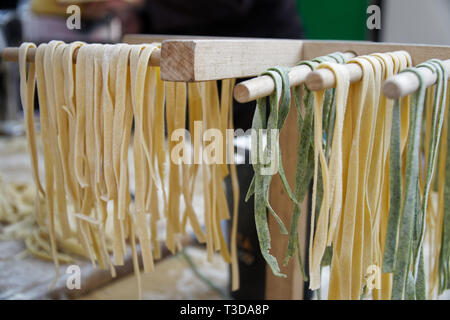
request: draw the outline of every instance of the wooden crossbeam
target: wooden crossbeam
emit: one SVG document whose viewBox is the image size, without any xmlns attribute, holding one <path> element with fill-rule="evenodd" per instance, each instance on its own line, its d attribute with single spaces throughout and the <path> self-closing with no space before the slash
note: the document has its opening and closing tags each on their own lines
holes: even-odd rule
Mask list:
<svg viewBox="0 0 450 320">
<path fill-rule="evenodd" d="M 402 50 L 409 52 L 413 61 L 413 65 L 416 65 L 427 60 L 434 58 L 445 60 L 449 59 L 450 53 L 450 46 L 429 45 L 417 44 L 385 43 L 381 43 L 362 41 L 331 41 L 309 40 L 304 42 L 303 55 L 302 59 L 310 59 L 336 51 L 347 51 L 354 52 L 356 56 L 362 55 L 366 55 L 379 52 L 388 52 Z"/>
<path fill-rule="evenodd" d="M 295 40 L 251 39 L 216 39 L 212 40 L 199 39 L 195 40 L 168 40 L 163 42 L 161 48 L 161 79 L 168 81 L 200 81 L 248 77 L 259 75 L 263 71 L 272 66 L 293 66 L 301 60 L 303 41 Z"/>
<path fill-rule="evenodd" d="M 183 39 L 163 41 L 161 51 L 161 76 L 163 80 L 172 81 L 183 81 L 187 82 L 249 77 L 255 76 L 272 66 L 283 66 L 292 67 L 302 60 L 328 54 L 337 51 L 349 51 L 359 55 L 382 52 L 405 50 L 411 54 L 414 65 L 432 58 L 447 59 L 450 55 L 450 46 L 433 46 L 383 43 L 360 42 L 322 41 L 307 41 L 278 39 L 214 38 L 207 39 L 200 38 L 198 39 Z"/>
<path fill-rule="evenodd" d="M 225 79 L 230 78 L 243 78 L 257 76 L 268 68 L 274 66 L 282 66 L 291 67 L 296 65 L 300 60 L 308 59 L 338 51 L 352 52 L 356 55 L 363 55 L 378 52 L 384 52 L 400 50 L 406 50 L 411 54 L 414 65 L 433 58 L 446 60 L 450 55 L 450 46 L 433 46 L 383 43 L 328 41 L 311 41 L 276 39 L 202 37 L 158 35 L 126 35 L 122 41 L 132 44 L 158 42 L 162 42 L 161 49 L 161 80 L 187 82 Z M 5 57 L 12 57 L 15 61 L 17 54 L 14 48 L 8 48 L 3 51 Z M 155 55 L 154 65 L 159 65 L 159 56 Z M 29 50 L 31 60 L 34 50 Z"/>
</svg>

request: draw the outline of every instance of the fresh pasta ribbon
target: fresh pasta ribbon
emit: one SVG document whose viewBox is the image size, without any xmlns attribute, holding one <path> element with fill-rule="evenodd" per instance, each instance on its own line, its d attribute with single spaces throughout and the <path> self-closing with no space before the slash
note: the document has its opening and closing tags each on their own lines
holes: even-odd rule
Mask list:
<svg viewBox="0 0 450 320">
<path fill-rule="evenodd" d="M 36 45 L 32 43 L 24 43 L 20 46 L 19 53 L 20 88 L 22 108 L 23 106 L 27 130 L 26 130 L 32 164 L 33 174 L 34 179 L 40 193 L 43 195 L 44 191 L 40 181 L 39 174 L 38 162 L 34 123 L 34 99 L 36 86 L 35 85 L 36 70 L 35 63 L 30 63 L 27 71 L 27 64 L 26 59 L 27 53 L 30 48 L 36 48 Z"/>
<path fill-rule="evenodd" d="M 234 135 L 228 136 L 228 130 L 233 128 L 232 97 L 233 80 L 223 80 L 219 97 L 217 82 L 213 81 L 192 84 L 165 82 L 161 81 L 159 67 L 149 66 L 150 57 L 161 44 L 130 45 L 126 44 L 106 45 L 77 42 L 66 44 L 60 41 L 52 41 L 37 48 L 35 64 L 26 62 L 27 51 L 36 45 L 27 42 L 21 46 L 19 57 L 21 80 L 21 98 L 26 117 L 27 133 L 33 176 L 36 186 L 35 215 L 40 228 L 26 233 L 26 243 L 29 251 L 40 257 L 53 259 L 58 274 L 59 263 L 69 261 L 71 253 L 88 257 L 94 266 L 110 269 L 112 277 L 116 275 L 115 266 L 123 264 L 129 243 L 140 297 L 141 290 L 139 261 L 142 257 L 144 273 L 154 270 L 154 260 L 161 257 L 159 220 L 166 219 L 166 246 L 174 253 L 182 249 L 182 237 L 190 226 L 199 242 L 206 243 L 209 260 L 217 250 L 226 262 L 232 264 L 233 291 L 239 288 L 237 244 L 237 229 L 239 189 L 234 160 L 229 167 L 224 157 L 227 153 L 234 154 Z M 33 123 L 33 101 L 36 82 L 38 91 L 44 166 L 44 177 L 42 185 L 39 177 L 36 134 Z M 189 163 L 189 138 L 183 132 L 178 140 L 172 136 L 185 129 L 189 111 L 188 129 L 195 131 L 196 121 L 202 121 L 204 128 L 191 136 L 201 144 L 193 146 L 194 153 L 209 153 L 212 162 L 202 156 L 199 162 Z M 230 218 L 231 214 L 226 197 L 224 179 L 231 175 L 233 202 L 233 223 L 229 245 L 220 223 Z M 202 175 L 204 192 L 204 212 L 193 205 L 194 189 L 198 175 Z M 215 129 L 232 140 L 213 151 L 214 143 L 208 143 L 208 130 Z M 180 149 L 181 163 L 171 158 Z M 203 212 L 204 218 L 204 231 L 200 217 Z M 77 49 L 77 61 L 72 62 Z"/>
<path fill-rule="evenodd" d="M 70 253 L 90 258 L 93 265 L 108 269 L 115 276 L 115 266 L 124 264 L 128 245 L 141 298 L 140 258 L 145 272 L 153 271 L 155 260 L 160 258 L 161 220 L 165 221 L 165 245 L 174 254 L 182 249 L 182 237 L 191 228 L 199 243 L 205 243 L 208 261 L 218 252 L 231 267 L 233 291 L 239 287 L 237 236 L 239 189 L 234 153 L 232 91 L 234 80 L 211 81 L 191 83 L 161 81 L 159 67 L 149 66 L 149 60 L 160 44 L 108 45 L 52 41 L 36 48 L 35 63 L 26 63 L 27 51 L 37 46 L 25 42 L 19 49 L 20 85 L 34 185 L 33 205 L 12 187 L 0 185 L 12 198 L 0 197 L 0 218 L 12 224 L 10 234 L 24 238 L 28 251 L 39 257 L 53 260 L 58 277 L 59 263 L 71 261 Z M 284 265 L 297 253 L 304 280 L 309 279 L 312 291 L 321 288 L 323 266 L 330 266 L 329 299 L 360 299 L 371 295 L 373 299 L 423 299 L 440 294 L 449 287 L 450 267 L 450 209 L 450 156 L 447 150 L 449 135 L 449 111 L 448 74 L 441 60 L 433 59 L 420 65 L 437 74 L 436 84 L 427 90 L 407 51 L 364 55 L 347 61 L 340 52 L 302 62 L 313 70 L 326 68 L 335 75 L 337 88 L 312 92 L 305 87 L 290 88 L 287 68 L 273 67 L 262 73 L 274 79 L 275 91 L 269 97 L 269 109 L 265 98 L 258 99 L 252 125 L 252 161 L 254 176 L 246 195 L 246 200 L 253 195 L 256 230 L 262 255 L 275 276 L 285 277 L 273 255 L 267 213 L 271 214 L 288 241 Z M 295 187 L 291 190 L 284 171 L 278 140 L 290 110 L 292 97 L 296 106 L 298 135 Z M 412 96 L 393 101 L 381 95 L 382 82 L 391 76 L 404 71 L 416 73 L 421 86 Z M 270 186 L 274 173 L 279 173 L 285 191 L 294 205 L 289 230 L 270 204 Z M 309 275 L 304 271 L 298 231 L 301 208 L 312 180 L 309 250 Z M 44 171 L 41 180 L 38 163 L 38 142 L 33 120 L 34 94 L 38 91 Z M 345 63 L 357 64 L 362 70 L 362 80 L 352 84 Z M 202 180 L 203 212 L 194 206 L 194 198 L 197 182 Z M 367 278 L 367 273 L 374 268 L 383 267 L 374 287 Z M 220 225 L 233 216 L 229 244 Z M 228 204 L 224 181 L 230 175 L 233 204 Z M 424 257 L 425 244 L 431 249 L 427 265 Z M 28 213 L 19 217 L 15 206 Z M 72 62 L 77 49 L 77 62 Z"/>
</svg>

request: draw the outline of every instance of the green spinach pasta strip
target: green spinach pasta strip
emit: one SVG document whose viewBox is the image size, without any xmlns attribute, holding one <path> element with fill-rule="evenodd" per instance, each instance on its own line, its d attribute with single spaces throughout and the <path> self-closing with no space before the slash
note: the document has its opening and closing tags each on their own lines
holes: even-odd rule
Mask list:
<svg viewBox="0 0 450 320">
<path fill-rule="evenodd" d="M 401 299 L 405 297 L 408 276 L 411 265 L 411 257 L 413 230 L 415 214 L 415 210 L 417 195 L 417 187 L 419 175 L 419 153 L 420 133 L 425 93 L 425 88 L 421 74 L 413 69 L 409 70 L 417 74 L 420 84 L 419 90 L 413 96 L 411 105 L 410 134 L 408 139 L 407 152 L 406 177 L 405 186 L 405 196 L 401 216 L 399 240 L 392 292 L 392 299 Z"/>
</svg>

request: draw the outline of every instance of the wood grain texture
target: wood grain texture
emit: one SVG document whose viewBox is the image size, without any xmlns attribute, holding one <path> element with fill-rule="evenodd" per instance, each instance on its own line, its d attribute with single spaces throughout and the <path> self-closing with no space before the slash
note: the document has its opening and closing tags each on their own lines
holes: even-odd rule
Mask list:
<svg viewBox="0 0 450 320">
<path fill-rule="evenodd" d="M 162 43 L 161 54 L 161 79 L 168 81 L 200 81 L 247 77 L 258 75 L 269 67 L 278 65 L 287 66 L 293 66 L 301 59 L 302 41 L 296 40 L 250 39 L 216 39 L 212 40 L 200 39 L 198 40 L 167 40 Z"/>
<path fill-rule="evenodd" d="M 177 40 L 173 41 L 165 41 L 161 47 L 161 62 L 160 66 L 161 70 L 161 79 L 167 81 L 184 81 L 189 82 L 195 80 L 195 49 L 196 43 L 193 41 L 179 41 Z"/>
<path fill-rule="evenodd" d="M 376 52 L 383 52 L 405 50 L 411 54 L 414 65 L 432 58 L 447 59 L 450 54 L 450 46 L 435 46 L 362 42 L 322 41 L 310 41 L 270 39 L 231 38 L 229 39 L 202 39 L 180 40 L 167 40 L 162 43 L 162 61 L 161 76 L 163 80 L 172 81 L 203 81 L 220 79 L 249 77 L 257 75 L 272 66 L 293 66 L 303 59 L 309 59 L 337 51 L 349 51 L 359 55 L 370 54 Z"/>
<path fill-rule="evenodd" d="M 380 52 L 387 52 L 391 51 L 404 50 L 409 52 L 415 65 L 430 59 L 435 58 L 445 60 L 450 58 L 450 46 L 438 46 L 432 45 L 410 44 L 381 43 L 357 41 L 311 41 L 304 41 L 303 55 L 302 59 L 309 59 L 337 51 L 349 51 L 353 52 L 357 55 L 365 55 Z"/>
</svg>

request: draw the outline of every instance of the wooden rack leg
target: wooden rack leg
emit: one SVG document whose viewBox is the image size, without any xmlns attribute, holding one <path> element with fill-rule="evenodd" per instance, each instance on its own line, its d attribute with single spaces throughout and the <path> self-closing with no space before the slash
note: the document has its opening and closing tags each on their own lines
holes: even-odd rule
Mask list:
<svg viewBox="0 0 450 320">
<path fill-rule="evenodd" d="M 286 267 L 282 267 L 286 251 L 288 240 L 288 235 L 281 235 L 277 223 L 269 213 L 269 227 L 272 238 L 271 245 L 271 254 L 277 258 L 282 272 L 287 275 L 287 278 L 281 278 L 274 276 L 270 268 L 266 267 L 266 299 L 279 300 L 303 299 L 304 291 L 304 283 L 297 256 L 298 255 L 294 255 Z M 297 159 L 297 143 L 299 134 L 297 128 L 297 116 L 294 103 L 293 103 L 283 129 L 280 134 L 280 147 L 283 159 L 283 164 L 289 184 L 294 193 L 295 175 Z M 289 230 L 293 208 L 292 202 L 287 196 L 280 178 L 277 174 L 273 179 L 270 190 L 270 203 L 285 224 L 286 228 Z M 307 246 L 307 218 L 306 220 L 307 200 L 302 205 L 302 214 L 298 230 L 303 261 L 305 262 L 305 250 Z M 308 195 L 304 198 L 308 199 Z"/>
</svg>

